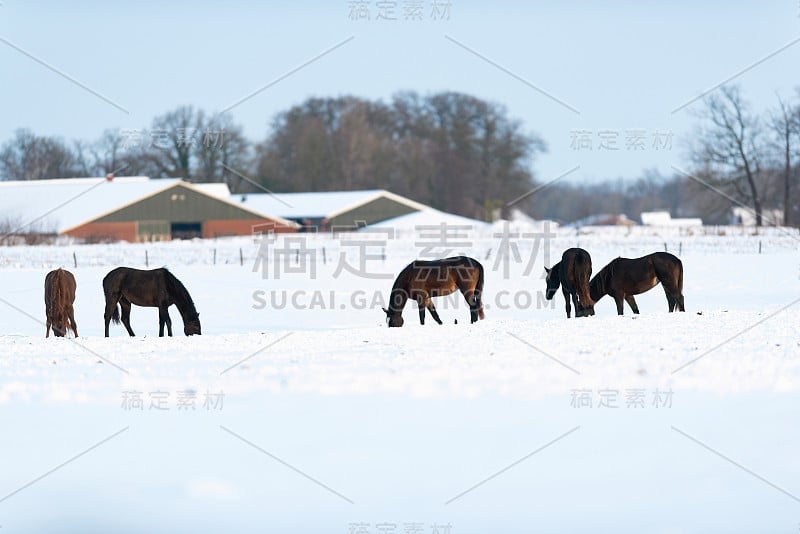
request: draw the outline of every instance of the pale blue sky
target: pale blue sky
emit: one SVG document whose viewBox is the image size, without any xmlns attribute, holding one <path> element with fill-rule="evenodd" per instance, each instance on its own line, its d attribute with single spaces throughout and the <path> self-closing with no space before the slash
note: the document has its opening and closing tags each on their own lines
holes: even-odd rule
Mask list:
<svg viewBox="0 0 800 534">
<path fill-rule="evenodd" d="M 126 114 L 0 41 L 0 140 L 7 140 L 16 128 L 27 127 L 39 133 L 94 140 L 106 128 L 147 128 L 152 117 L 181 104 L 192 104 L 209 111 L 222 110 L 346 39 L 351 40 L 230 111 L 253 141 L 265 138 L 272 115 L 309 97 L 350 94 L 370 98 L 385 98 L 402 89 L 426 93 L 450 90 L 461 91 L 506 105 L 510 115 L 544 138 L 550 150 L 532 165 L 538 180 L 547 181 L 580 164 L 568 179 L 575 182 L 638 177 L 646 167 L 670 173 L 670 165 L 687 166 L 684 147 L 695 120 L 690 112 L 699 102 L 673 114 L 672 110 L 800 37 L 800 5 L 799 0 L 711 2 L 500 2 L 453 0 L 449 21 L 431 21 L 431 0 L 424 0 L 424 21 L 402 21 L 406 0 L 396 0 L 398 21 L 375 20 L 377 1 L 370 1 L 372 21 L 351 21 L 349 0 L 271 3 L 227 2 L 65 2 L 2 0 L 0 7 L 0 37 L 77 80 L 130 112 Z M 736 78 L 757 110 L 774 105 L 776 91 L 788 97 L 800 83 L 800 41 Z M 589 130 L 594 151 L 570 149 L 572 130 Z M 645 130 L 645 150 L 625 150 L 625 130 Z M 578 114 L 453 42 L 462 44 L 575 109 Z M 672 150 L 654 150 L 652 143 L 655 130 L 674 132 Z M 601 129 L 618 133 L 617 152 L 598 150 Z"/>
</svg>

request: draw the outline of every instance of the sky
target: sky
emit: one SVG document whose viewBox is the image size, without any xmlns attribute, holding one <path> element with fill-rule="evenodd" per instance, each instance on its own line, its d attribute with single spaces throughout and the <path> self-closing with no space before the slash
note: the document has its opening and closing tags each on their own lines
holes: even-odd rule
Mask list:
<svg viewBox="0 0 800 534">
<path fill-rule="evenodd" d="M 153 117 L 187 103 L 211 112 L 226 110 L 254 142 L 266 138 L 273 116 L 311 97 L 355 96 L 388 100 L 395 92 L 411 90 L 424 94 L 456 90 L 503 105 L 525 130 L 542 138 L 549 149 L 530 163 L 538 182 L 561 179 L 575 183 L 637 178 L 647 169 L 670 175 L 674 168 L 689 169 L 688 150 L 703 102 L 696 98 L 730 79 L 739 85 L 755 111 L 768 110 L 781 97 L 794 96 L 800 83 L 800 2 L 793 0 L 758 2 L 739 1 L 506 2 L 451 0 L 232 2 L 189 1 L 85 2 L 0 0 L 0 142 L 9 139 L 18 127 L 70 139 L 95 140 L 106 129 L 147 129 Z M 404 20 L 414 1 L 422 6 L 421 20 Z"/>
</svg>

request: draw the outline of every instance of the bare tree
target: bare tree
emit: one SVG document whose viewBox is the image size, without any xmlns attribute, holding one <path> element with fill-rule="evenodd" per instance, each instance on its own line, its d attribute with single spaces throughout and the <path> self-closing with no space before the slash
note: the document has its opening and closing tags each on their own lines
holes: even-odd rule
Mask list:
<svg viewBox="0 0 800 534">
<path fill-rule="evenodd" d="M 783 224 L 789 226 L 792 222 L 791 214 L 792 210 L 791 201 L 791 186 L 795 179 L 796 164 L 793 162 L 800 152 L 793 142 L 800 141 L 794 138 L 800 134 L 800 105 L 786 102 L 778 96 L 778 106 L 770 112 L 768 118 L 768 125 L 774 137 L 773 144 L 779 153 L 781 162 L 778 166 L 782 168 L 783 200 Z"/>
<path fill-rule="evenodd" d="M 0 150 L 0 175 L 3 179 L 12 180 L 32 180 L 73 177 L 82 175 L 80 166 L 73 151 L 60 139 L 55 137 L 39 136 L 26 129 L 17 129 L 14 138 L 4 143 Z"/>
<path fill-rule="evenodd" d="M 706 109 L 699 114 L 705 123 L 700 132 L 698 146 L 694 149 L 693 158 L 706 179 L 730 190 L 735 198 L 751 206 L 756 214 L 756 226 L 762 226 L 762 200 L 759 190 L 759 183 L 761 175 L 762 128 L 758 117 L 750 113 L 749 106 L 744 100 L 737 86 L 723 86 L 718 92 L 705 99 Z"/>
</svg>

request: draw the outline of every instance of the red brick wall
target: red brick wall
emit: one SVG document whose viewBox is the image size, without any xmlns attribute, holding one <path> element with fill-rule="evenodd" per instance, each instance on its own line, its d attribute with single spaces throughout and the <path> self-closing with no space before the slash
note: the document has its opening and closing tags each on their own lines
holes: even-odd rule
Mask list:
<svg viewBox="0 0 800 534">
<path fill-rule="evenodd" d="M 279 223 L 265 219 L 241 219 L 237 220 L 209 220 L 202 223 L 202 234 L 204 238 L 211 238 L 229 235 L 249 235 L 253 233 L 253 227 L 262 227 L 265 225 L 274 225 L 274 232 L 279 233 L 295 232 L 295 228 L 284 226 Z"/>
<path fill-rule="evenodd" d="M 101 223 L 89 223 L 73 229 L 65 234 L 79 239 L 98 240 L 122 240 L 132 242 L 137 242 L 137 226 L 136 222 L 105 222 Z"/>
</svg>

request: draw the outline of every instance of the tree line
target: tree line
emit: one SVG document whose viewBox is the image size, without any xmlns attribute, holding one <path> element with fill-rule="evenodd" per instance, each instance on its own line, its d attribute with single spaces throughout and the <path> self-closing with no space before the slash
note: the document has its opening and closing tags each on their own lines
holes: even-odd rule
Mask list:
<svg viewBox="0 0 800 534">
<path fill-rule="evenodd" d="M 155 117 L 147 129 L 106 130 L 96 141 L 66 140 L 21 129 L 0 147 L 0 178 L 10 180 L 103 176 L 109 173 L 181 178 L 193 182 L 226 182 L 234 193 L 267 190 L 281 192 L 383 188 L 446 211 L 487 220 L 507 214 L 508 201 L 525 194 L 537 185 L 532 169 L 547 145 L 536 133 L 528 131 L 500 105 L 460 93 L 448 92 L 425 96 L 404 91 L 383 102 L 354 97 L 312 98 L 274 116 L 264 140 L 253 142 L 228 114 L 213 114 L 185 105 Z M 551 184 L 514 205 L 535 217 L 569 221 L 600 213 L 625 213 L 635 217 L 643 210 L 667 209 L 675 216 L 699 216 L 709 223 L 726 223 L 731 206 L 740 203 L 751 208 L 760 224 L 774 222 L 763 216 L 765 208 L 783 209 L 783 225 L 800 223 L 796 184 L 800 167 L 800 90 L 793 100 L 777 99 L 777 105 L 760 114 L 754 112 L 738 86 L 725 86 L 706 97 L 696 115 L 697 125 L 687 149 L 688 168 L 667 177 L 648 170 L 637 180 L 622 182 L 611 180 L 591 185 Z"/>
</svg>

